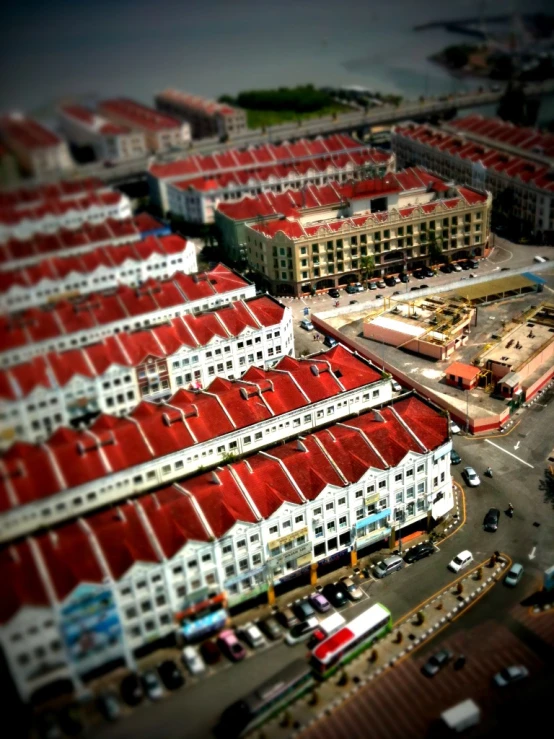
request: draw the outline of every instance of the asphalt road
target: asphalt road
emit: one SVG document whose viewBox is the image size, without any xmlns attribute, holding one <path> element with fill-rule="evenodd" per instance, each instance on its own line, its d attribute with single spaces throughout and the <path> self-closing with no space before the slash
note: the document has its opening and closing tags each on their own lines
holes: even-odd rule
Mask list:
<svg viewBox="0 0 554 739">
<path fill-rule="evenodd" d="M 456 578 L 446 569 L 450 559 L 461 550 L 470 548 L 476 560 L 484 559 L 495 550 L 504 551 L 526 568 L 521 590 L 513 591 L 498 587 L 467 615 L 468 623 L 476 623 L 489 618 L 504 619 L 508 609 L 520 599 L 523 591 L 533 592 L 541 581 L 543 570 L 554 563 L 554 494 L 546 491 L 544 481 L 546 458 L 554 446 L 554 388 L 546 392 L 539 401 L 522 413 L 520 422 L 507 435 L 486 439 L 455 437 L 454 446 L 462 458 L 462 464 L 452 468 L 454 479 L 463 484 L 462 471 L 465 465 L 472 465 L 481 477 L 481 486 L 466 489 L 466 522 L 459 531 L 439 545 L 439 550 L 432 557 L 410 566 L 382 581 L 369 580 L 362 586 L 372 602 L 383 602 L 392 612 L 395 620 Z M 212 676 L 195 684 L 191 680 L 186 687 L 157 704 L 144 703 L 117 724 L 100 726 L 92 735 L 110 739 L 125 739 L 130 736 L 140 739 L 201 739 L 208 737 L 222 710 L 291 661 L 305 653 L 305 646 L 290 647 L 280 643 L 249 656 L 243 663 L 226 665 Z M 498 531 L 494 534 L 483 532 L 482 519 L 490 507 L 499 508 L 502 513 Z M 367 599 L 342 611 L 349 620 L 369 604 Z M 516 511 L 510 520 L 504 512 L 511 501 Z M 485 477 L 484 472 L 489 464 L 493 471 L 493 479 Z"/>
</svg>

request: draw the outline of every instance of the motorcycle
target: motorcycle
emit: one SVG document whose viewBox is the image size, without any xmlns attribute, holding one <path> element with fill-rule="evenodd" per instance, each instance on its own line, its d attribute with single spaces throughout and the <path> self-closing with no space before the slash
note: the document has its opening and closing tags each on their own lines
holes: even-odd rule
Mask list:
<svg viewBox="0 0 554 739">
<path fill-rule="evenodd" d="M 491 468 L 489 467 L 488 467 L 485 473 L 487 477 L 492 478 L 493 478 L 493 473 Z"/>
</svg>

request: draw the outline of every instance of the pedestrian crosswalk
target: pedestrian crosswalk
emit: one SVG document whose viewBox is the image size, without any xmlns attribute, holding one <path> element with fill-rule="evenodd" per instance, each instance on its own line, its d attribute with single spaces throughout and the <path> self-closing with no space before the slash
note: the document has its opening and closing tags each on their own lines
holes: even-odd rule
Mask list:
<svg viewBox="0 0 554 739">
<path fill-rule="evenodd" d="M 524 664 L 532 675 L 541 670 L 541 660 L 507 628 L 488 621 L 470 632 L 460 632 L 436 649 L 446 646 L 456 655 L 464 654 L 467 659 L 464 669 L 454 670 L 453 661 L 432 679 L 425 678 L 421 673 L 421 667 L 433 652 L 426 651 L 425 655 L 414 657 L 389 670 L 383 677 L 369 682 L 332 713 L 313 724 L 301 735 L 303 739 L 336 739 L 341 737 L 379 739 L 385 736 L 389 739 L 407 739 L 425 736 L 431 724 L 439 717 L 441 712 L 468 697 L 477 701 L 484 711 L 492 713 L 502 699 L 501 690 L 491 687 L 492 676 L 507 665 Z"/>
</svg>

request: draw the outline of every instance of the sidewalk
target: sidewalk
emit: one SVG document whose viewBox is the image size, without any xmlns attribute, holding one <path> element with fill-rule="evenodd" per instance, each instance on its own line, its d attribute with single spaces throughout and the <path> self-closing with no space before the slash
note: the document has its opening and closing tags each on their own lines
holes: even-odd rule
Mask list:
<svg viewBox="0 0 554 739">
<path fill-rule="evenodd" d="M 369 682 L 375 680 L 406 659 L 425 642 L 445 628 L 482 597 L 501 577 L 512 561 L 505 555 L 501 555 L 500 560 L 491 566 L 492 558 L 484 561 L 421 604 L 395 624 L 391 633 L 343 667 L 324 683 L 317 683 L 315 689 L 295 702 L 275 718 L 263 725 L 262 731 L 265 739 L 279 739 L 300 734 L 302 730 L 316 723 L 349 698 L 358 690 Z"/>
</svg>

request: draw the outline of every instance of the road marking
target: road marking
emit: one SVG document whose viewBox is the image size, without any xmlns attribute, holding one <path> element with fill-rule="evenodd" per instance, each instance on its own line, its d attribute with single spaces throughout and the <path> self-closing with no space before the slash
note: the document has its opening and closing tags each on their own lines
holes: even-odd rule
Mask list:
<svg viewBox="0 0 554 739">
<path fill-rule="evenodd" d="M 529 559 L 533 560 L 536 556 L 535 551 L 536 553 L 536 547 L 535 545 L 532 549 L 531 553 L 529 555 Z"/>
<path fill-rule="evenodd" d="M 532 469 L 534 469 L 534 466 L 525 461 L 514 454 L 504 449 L 498 445 L 488 439 L 485 440 L 485 441 L 501 451 L 512 457 L 518 461 Z"/>
<path fill-rule="evenodd" d="M 516 451 L 517 451 L 519 447 L 521 442 L 519 441 L 515 444 L 514 449 Z"/>
</svg>

